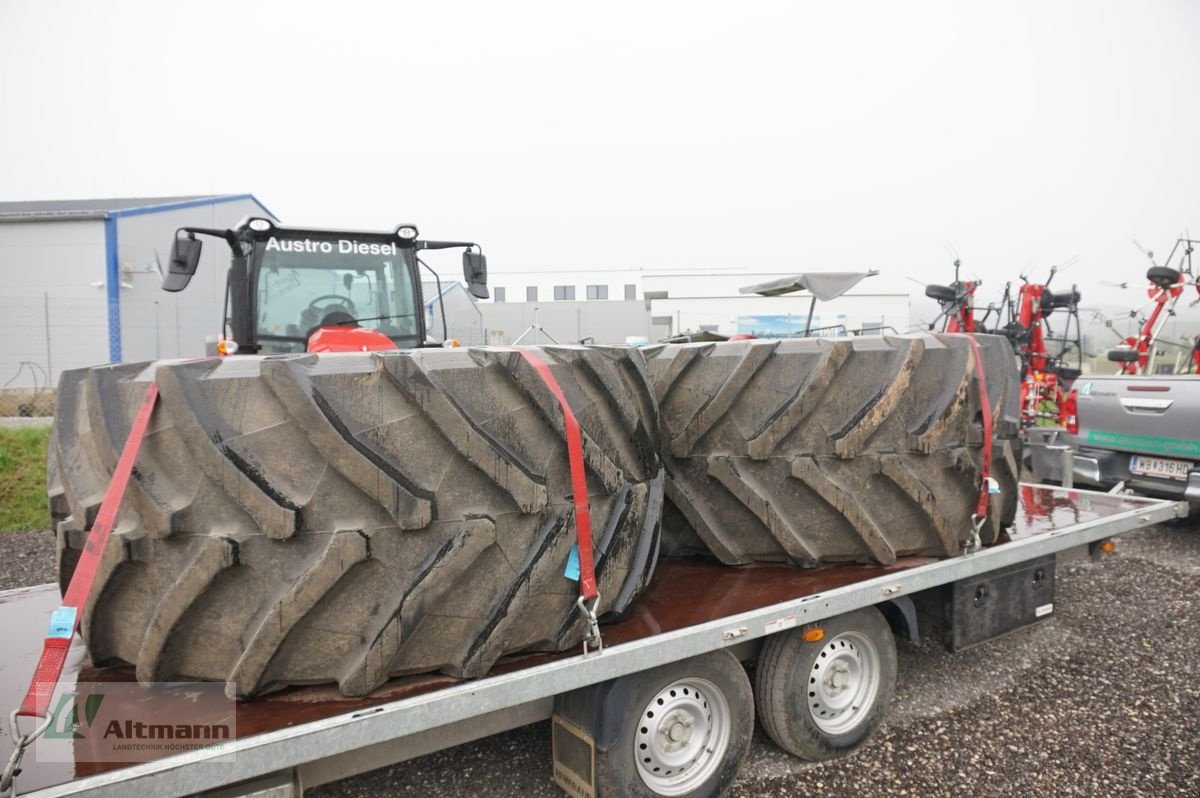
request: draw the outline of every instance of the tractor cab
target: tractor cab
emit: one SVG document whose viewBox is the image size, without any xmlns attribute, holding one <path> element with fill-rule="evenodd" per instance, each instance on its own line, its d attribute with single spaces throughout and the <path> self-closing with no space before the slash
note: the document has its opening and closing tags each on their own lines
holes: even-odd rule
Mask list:
<svg viewBox="0 0 1200 798">
<path fill-rule="evenodd" d="M 392 231 L 365 232 L 284 227 L 266 218 L 248 218 L 231 230 L 186 227 L 176 231 L 163 290 L 179 292 L 188 285 L 198 266 L 202 244 L 197 235 L 222 238 L 231 249 L 231 264 L 227 274 L 221 353 L 278 353 L 420 347 L 428 343 L 419 268 L 428 268 L 417 255 L 423 249 L 463 248 L 464 281 L 473 297 L 486 298 L 486 258 L 474 242 L 420 240 L 416 226 L 402 224 Z"/>
</svg>

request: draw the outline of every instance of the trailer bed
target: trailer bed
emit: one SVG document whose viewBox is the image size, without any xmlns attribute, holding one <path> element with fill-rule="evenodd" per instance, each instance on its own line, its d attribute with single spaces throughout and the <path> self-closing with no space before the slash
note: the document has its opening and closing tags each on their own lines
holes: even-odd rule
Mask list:
<svg viewBox="0 0 1200 798">
<path fill-rule="evenodd" d="M 237 706 L 233 755 L 195 752 L 138 764 L 83 761 L 60 763 L 38 762 L 36 746 L 26 754 L 18 784 L 21 794 L 70 795 L 188 794 L 257 779 L 287 795 L 295 783 L 314 786 L 548 717 L 559 693 L 742 642 L 768 634 L 1089 543 L 1176 517 L 1181 509 L 1175 502 L 1022 484 L 1019 511 L 1009 539 L 979 552 L 949 559 L 903 558 L 893 566 L 845 565 L 802 570 L 780 565 L 726 566 L 699 560 L 663 560 L 649 590 L 626 619 L 603 627 L 605 651 L 583 656 L 577 651 L 554 655 L 530 655 L 502 660 L 487 678 L 467 682 L 436 674 L 395 679 L 365 699 L 346 699 L 332 685 L 293 688 Z M 59 604 L 58 591 L 50 585 L 0 593 L 0 623 L 8 643 L 0 663 L 0 697 L 5 709 L 17 706 L 34 667 L 50 612 Z M 94 668 L 88 664 L 81 644 L 75 644 L 59 689 L 70 692 L 78 682 L 134 682 L 132 667 Z M 0 753 L 6 760 L 12 744 L 5 728 Z M 144 699 L 153 706 L 156 692 L 147 690 Z"/>
</svg>

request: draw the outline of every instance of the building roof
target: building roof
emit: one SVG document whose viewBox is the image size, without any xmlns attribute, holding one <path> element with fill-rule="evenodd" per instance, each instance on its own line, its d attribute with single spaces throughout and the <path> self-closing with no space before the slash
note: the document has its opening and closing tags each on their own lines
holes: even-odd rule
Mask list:
<svg viewBox="0 0 1200 798">
<path fill-rule="evenodd" d="M 460 286 L 460 283 L 451 279 L 444 279 L 441 283 L 441 292 L 439 293 L 438 285 L 436 281 L 430 280 L 421 282 L 422 294 L 427 305 L 432 305 L 440 296 L 444 296 L 454 289 L 455 286 Z"/>
<path fill-rule="evenodd" d="M 224 194 L 220 195 L 199 195 L 141 198 L 123 198 L 0 202 L 0 222 L 54 221 L 100 219 L 160 212 L 240 200 L 252 200 L 274 217 L 252 194 Z"/>
</svg>

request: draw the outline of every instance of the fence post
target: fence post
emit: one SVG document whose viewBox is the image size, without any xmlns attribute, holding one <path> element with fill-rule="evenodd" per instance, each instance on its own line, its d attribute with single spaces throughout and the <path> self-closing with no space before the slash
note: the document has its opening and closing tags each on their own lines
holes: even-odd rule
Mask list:
<svg viewBox="0 0 1200 798">
<path fill-rule="evenodd" d="M 47 379 L 49 383 L 53 384 L 53 380 L 51 336 L 49 314 L 49 307 L 48 292 L 44 292 L 44 324 L 46 351 L 47 371 Z"/>
</svg>

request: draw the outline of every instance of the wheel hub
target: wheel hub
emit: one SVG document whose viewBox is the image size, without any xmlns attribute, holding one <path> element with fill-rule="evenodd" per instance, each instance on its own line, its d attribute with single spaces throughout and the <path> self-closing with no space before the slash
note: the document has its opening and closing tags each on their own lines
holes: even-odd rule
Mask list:
<svg viewBox="0 0 1200 798">
<path fill-rule="evenodd" d="M 672 683 L 657 694 L 642 712 L 634 742 L 634 752 L 640 778 L 654 792 L 661 795 L 682 795 L 692 791 L 710 777 L 724 757 L 731 735 L 730 727 L 732 716 L 724 695 L 711 683 L 701 679 L 687 679 Z"/>
<path fill-rule="evenodd" d="M 826 683 L 828 687 L 831 691 L 837 691 L 844 690 L 849 684 L 849 667 L 843 662 L 836 662 L 830 669 Z"/>
<path fill-rule="evenodd" d="M 830 734 L 844 733 L 861 723 L 870 711 L 878 694 L 880 681 L 880 658 L 874 644 L 865 636 L 857 632 L 846 632 L 827 642 L 814 662 L 809 679 L 808 704 L 813 722 L 823 731 Z"/>
<path fill-rule="evenodd" d="M 688 712 L 681 709 L 676 709 L 667 714 L 659 728 L 659 733 L 663 738 L 663 747 L 669 751 L 676 751 L 686 747 L 692 735 L 692 729 L 696 722 L 696 718 Z"/>
</svg>

